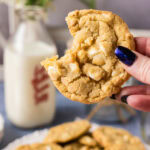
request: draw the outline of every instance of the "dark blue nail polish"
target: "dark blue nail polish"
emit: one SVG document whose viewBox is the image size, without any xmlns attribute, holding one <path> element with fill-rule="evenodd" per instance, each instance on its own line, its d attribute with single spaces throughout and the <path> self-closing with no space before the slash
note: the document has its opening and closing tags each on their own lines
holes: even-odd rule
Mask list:
<svg viewBox="0 0 150 150">
<path fill-rule="evenodd" d="M 114 93 L 110 98 L 115 100 L 116 98 Z"/>
<path fill-rule="evenodd" d="M 137 57 L 136 57 L 135 53 L 130 50 L 127 48 L 120 46 L 116 48 L 115 53 L 119 60 L 125 64 L 129 66 L 131 66 L 133 64 Z"/>
<path fill-rule="evenodd" d="M 125 95 L 121 97 L 121 101 L 124 103 L 128 104 L 127 101 L 127 99 L 129 95 Z"/>
</svg>

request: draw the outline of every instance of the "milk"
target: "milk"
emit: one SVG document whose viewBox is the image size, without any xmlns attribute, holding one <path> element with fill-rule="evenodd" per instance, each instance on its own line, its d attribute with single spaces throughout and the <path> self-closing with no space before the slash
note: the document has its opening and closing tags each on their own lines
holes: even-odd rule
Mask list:
<svg viewBox="0 0 150 150">
<path fill-rule="evenodd" d="M 52 57 L 52 56 L 56 55 L 56 47 L 51 44 L 47 44 L 40 41 L 34 41 L 36 42 L 31 41 L 24 44 L 24 47 L 20 47 L 12 44 L 10 44 L 6 47 L 4 57 L 4 67 L 5 73 L 4 71 L 5 85 L 5 103 L 7 115 L 10 121 L 16 126 L 26 128 L 30 128 L 39 126 L 47 124 L 51 122 L 54 116 L 55 108 L 55 89 L 44 68 L 43 69 L 39 62 L 48 57 Z"/>
</svg>

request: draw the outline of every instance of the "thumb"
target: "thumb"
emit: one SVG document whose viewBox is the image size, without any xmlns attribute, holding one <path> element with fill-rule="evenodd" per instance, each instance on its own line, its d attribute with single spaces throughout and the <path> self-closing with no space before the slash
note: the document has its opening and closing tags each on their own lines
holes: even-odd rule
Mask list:
<svg viewBox="0 0 150 150">
<path fill-rule="evenodd" d="M 140 81 L 144 83 L 150 84 L 150 58 L 139 53 L 134 51 L 134 52 L 124 47 L 120 46 L 115 50 L 115 53 L 118 58 L 123 64 L 123 66 L 127 72 Z"/>
</svg>

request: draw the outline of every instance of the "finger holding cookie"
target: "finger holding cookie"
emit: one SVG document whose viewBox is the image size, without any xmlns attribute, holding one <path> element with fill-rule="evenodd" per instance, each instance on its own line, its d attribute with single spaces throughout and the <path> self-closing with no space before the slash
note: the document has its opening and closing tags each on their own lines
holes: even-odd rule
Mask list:
<svg viewBox="0 0 150 150">
<path fill-rule="evenodd" d="M 123 88 L 119 94 L 115 97 L 123 102 L 127 103 L 131 106 L 139 110 L 146 111 L 150 111 L 150 38 L 144 38 L 140 37 L 142 38 L 135 38 L 136 48 L 136 53 L 134 50 L 134 52 L 124 47 L 118 47 L 115 51 L 115 53 L 118 58 L 122 63 L 126 71 L 138 80 L 146 84 L 148 85 L 132 86 Z"/>
</svg>

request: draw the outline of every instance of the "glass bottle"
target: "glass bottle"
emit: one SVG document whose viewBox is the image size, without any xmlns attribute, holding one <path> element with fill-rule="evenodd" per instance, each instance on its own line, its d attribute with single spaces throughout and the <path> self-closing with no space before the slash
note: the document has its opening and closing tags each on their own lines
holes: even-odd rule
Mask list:
<svg viewBox="0 0 150 150">
<path fill-rule="evenodd" d="M 43 15 L 44 11 L 40 8 L 36 9 L 19 10 L 19 17 L 21 18 L 21 22 L 18 27 L 15 34 L 11 38 L 8 45 L 5 49 L 4 58 L 4 67 L 5 73 L 4 71 L 5 85 L 5 103 L 7 115 L 10 121 L 15 125 L 19 127 L 26 128 L 32 128 L 40 126 L 47 124 L 51 122 L 54 116 L 55 108 L 55 89 L 47 74 L 44 69 L 39 62 L 48 57 L 51 57 L 57 54 L 56 46 L 48 34 L 48 33 L 41 21 L 43 19 Z"/>
</svg>

